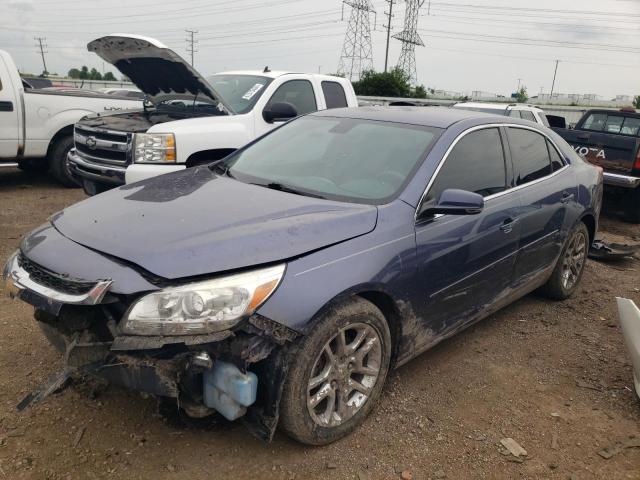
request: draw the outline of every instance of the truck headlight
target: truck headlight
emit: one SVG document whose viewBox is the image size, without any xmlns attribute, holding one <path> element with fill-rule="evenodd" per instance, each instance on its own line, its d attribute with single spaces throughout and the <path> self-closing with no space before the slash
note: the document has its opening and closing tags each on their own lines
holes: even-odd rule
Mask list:
<svg viewBox="0 0 640 480">
<path fill-rule="evenodd" d="M 150 163 L 155 164 L 172 163 L 176 163 L 176 147 L 174 134 L 165 134 L 159 133 L 155 134 L 149 133 L 135 133 L 133 140 L 133 159 L 134 163 Z"/>
<path fill-rule="evenodd" d="M 172 336 L 205 334 L 225 330 L 232 327 L 244 317 L 253 313 L 275 291 L 285 271 L 285 265 L 279 265 L 249 272 L 168 288 L 148 294 L 137 301 L 131 306 L 121 324 L 122 332 L 129 335 Z"/>
</svg>

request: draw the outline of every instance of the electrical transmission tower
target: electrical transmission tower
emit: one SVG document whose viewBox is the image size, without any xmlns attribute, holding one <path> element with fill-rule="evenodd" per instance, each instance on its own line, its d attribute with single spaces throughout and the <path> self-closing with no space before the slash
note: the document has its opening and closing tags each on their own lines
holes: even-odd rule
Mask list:
<svg viewBox="0 0 640 480">
<path fill-rule="evenodd" d="M 39 52 L 41 55 L 43 63 L 43 76 L 46 76 L 48 73 L 46 65 L 44 53 L 49 53 L 44 50 L 46 46 L 46 44 L 42 43 L 47 39 L 43 37 L 34 37 L 34 39 L 39 43 L 35 46 L 39 48 Z"/>
<path fill-rule="evenodd" d="M 198 43 L 197 40 L 194 39 L 194 35 L 198 33 L 198 31 L 188 30 L 184 30 L 187 34 L 186 42 L 187 44 L 187 48 L 186 46 L 187 53 L 189 53 L 191 57 L 191 65 L 193 68 L 194 62 L 194 55 L 197 51 L 195 48 L 195 44 Z"/>
<path fill-rule="evenodd" d="M 351 11 L 338 69 L 338 73 L 342 74 L 351 80 L 358 79 L 364 71 L 373 69 L 372 44 L 370 18 L 371 13 L 375 14 L 375 8 L 370 0 L 345 0 L 343 3 L 343 11 L 345 4 L 351 7 Z"/>
<path fill-rule="evenodd" d="M 402 31 L 392 37 L 399 40 L 403 43 L 397 67 L 407 74 L 410 80 L 410 84 L 414 87 L 417 83 L 417 74 L 415 58 L 415 46 L 425 46 L 417 31 L 419 10 L 423 5 L 425 0 L 406 0 L 404 27 Z"/>
</svg>

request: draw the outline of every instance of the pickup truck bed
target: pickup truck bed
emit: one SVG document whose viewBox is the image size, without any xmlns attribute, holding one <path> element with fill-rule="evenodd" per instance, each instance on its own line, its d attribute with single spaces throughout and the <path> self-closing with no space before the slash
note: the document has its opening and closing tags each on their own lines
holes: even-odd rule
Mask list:
<svg viewBox="0 0 640 480">
<path fill-rule="evenodd" d="M 570 144 L 578 155 L 591 163 L 602 167 L 604 171 L 605 195 L 618 197 L 623 205 L 627 219 L 635 223 L 640 222 L 640 114 L 632 112 L 599 110 L 590 110 L 583 116 L 574 129 L 552 128 Z"/>
</svg>

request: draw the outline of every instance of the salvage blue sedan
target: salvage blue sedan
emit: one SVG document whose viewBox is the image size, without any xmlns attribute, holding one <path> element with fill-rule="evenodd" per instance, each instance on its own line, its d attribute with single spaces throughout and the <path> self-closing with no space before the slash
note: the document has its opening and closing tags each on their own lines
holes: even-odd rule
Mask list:
<svg viewBox="0 0 640 480">
<path fill-rule="evenodd" d="M 35 319 L 53 345 L 66 354 L 63 371 L 19 403 L 22 409 L 62 386 L 69 377 L 97 376 L 154 395 L 194 418 L 218 413 L 229 419 L 243 417 L 253 433 L 269 441 L 277 427 L 301 442 L 318 445 L 338 440 L 362 423 L 380 397 L 388 371 L 535 289 L 558 301 L 573 295 L 581 280 L 589 246 L 596 234 L 602 194 L 602 171 L 584 162 L 555 132 L 523 120 L 444 108 L 362 108 L 323 111 L 296 119 L 216 163 L 122 187 L 71 206 L 26 237 L 4 269 L 5 283 L 11 294 L 35 306 Z"/>
</svg>

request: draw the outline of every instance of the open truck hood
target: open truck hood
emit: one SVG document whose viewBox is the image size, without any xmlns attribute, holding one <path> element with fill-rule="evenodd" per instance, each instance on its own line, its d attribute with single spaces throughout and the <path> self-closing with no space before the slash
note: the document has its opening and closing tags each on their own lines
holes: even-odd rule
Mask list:
<svg viewBox="0 0 640 480">
<path fill-rule="evenodd" d="M 205 100 L 210 99 L 229 114 L 233 111 L 225 104 L 222 98 L 208 82 L 190 65 L 176 53 L 157 40 L 148 37 L 126 34 L 113 34 L 93 40 L 87 46 L 88 50 L 95 53 L 104 60 L 115 66 L 120 72 L 126 76 L 154 103 L 169 99 Z"/>
</svg>

